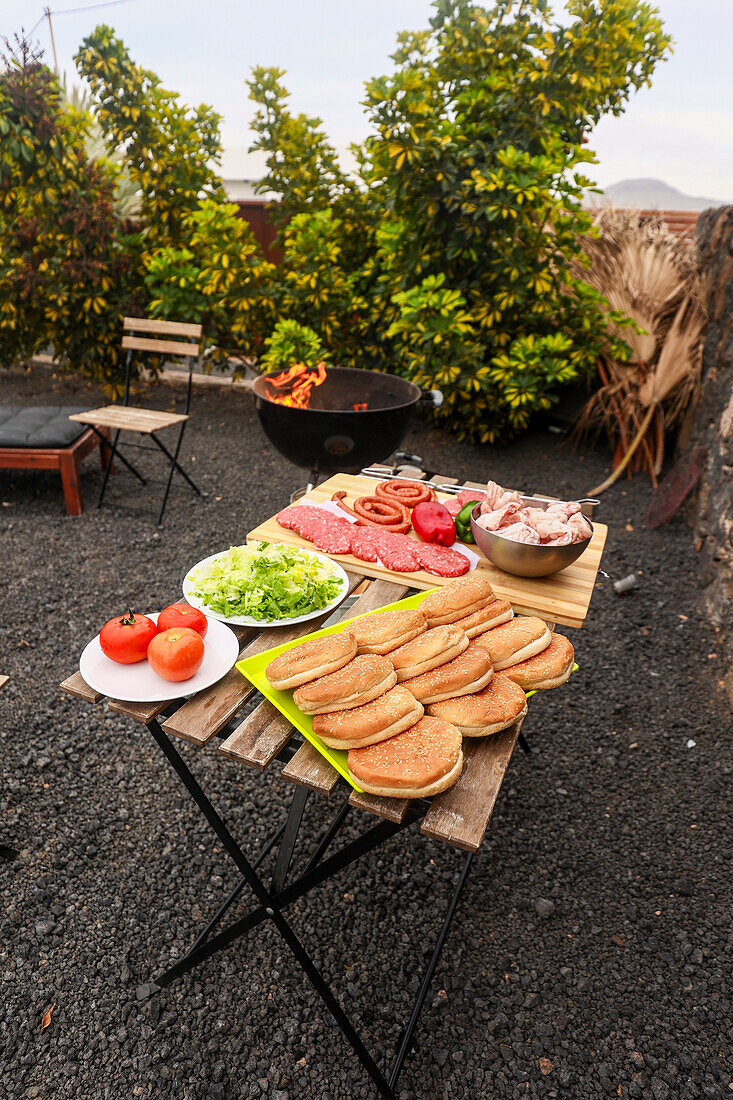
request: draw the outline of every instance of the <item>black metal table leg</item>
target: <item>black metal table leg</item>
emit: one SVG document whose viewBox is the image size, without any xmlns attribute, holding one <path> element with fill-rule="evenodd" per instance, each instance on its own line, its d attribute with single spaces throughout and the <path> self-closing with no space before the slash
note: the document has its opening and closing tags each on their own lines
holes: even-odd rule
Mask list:
<svg viewBox="0 0 733 1100">
<path fill-rule="evenodd" d="M 532 749 L 523 732 L 520 729 L 518 736 L 518 742 L 524 753 L 528 755 L 532 754 Z"/>
<path fill-rule="evenodd" d="M 245 878 L 241 878 L 235 886 L 183 957 L 183 959 L 187 959 L 199 948 L 216 926 L 239 895 L 246 884 Z M 265 845 L 259 855 L 252 864 L 253 869 L 257 869 L 283 834 L 287 823 L 283 822 Z"/>
<path fill-rule="evenodd" d="M 306 803 L 310 792 L 306 787 L 296 786 L 286 822 L 281 845 L 279 849 L 270 888 L 271 894 L 280 894 L 285 884 Z"/>
<path fill-rule="evenodd" d="M 162 751 L 188 790 L 222 844 L 239 869 L 242 875 L 269 917 L 349 1042 L 363 1066 L 385 1100 L 394 1100 L 394 1095 L 382 1073 L 332 991 L 293 930 L 278 908 L 274 907 L 275 899 L 253 869 L 251 864 L 234 840 L 223 821 L 175 748 L 155 718 L 148 726 Z"/>
<path fill-rule="evenodd" d="M 462 891 L 473 859 L 473 852 L 466 856 L 434 949 L 421 985 L 409 1020 L 404 1030 L 389 1080 L 390 1088 L 395 1086 L 411 1044 L 412 1036 L 416 1026 L 435 970 L 441 953 Z"/>
<path fill-rule="evenodd" d="M 327 859 L 321 858 L 339 830 L 349 810 L 348 802 L 341 807 L 308 861 L 304 872 L 287 886 L 286 881 L 308 793 L 305 788 L 297 788 L 286 820 L 253 865 L 246 857 L 184 761 L 157 721 L 153 720 L 148 726 L 157 743 L 240 872 L 242 877 L 185 957 L 153 982 L 141 987 L 144 996 L 163 988 L 242 935 L 267 920 L 271 920 L 301 968 L 333 1017 L 384 1100 L 395 1100 L 394 1088 L 401 1072 L 474 855 L 466 856 L 434 949 L 401 1039 L 389 1080 L 379 1067 L 299 938 L 282 913 L 284 908 L 362 856 L 424 816 L 425 805 L 413 802 L 401 823 L 381 821 Z M 210 932 L 246 883 L 260 904 L 229 927 L 209 937 Z M 256 869 L 280 836 L 281 841 L 271 890 L 258 875 Z"/>
<path fill-rule="evenodd" d="M 382 820 L 327 860 L 310 870 L 285 888 L 272 902 L 276 908 L 285 908 L 368 853 L 413 823 L 415 817 L 398 824 Z M 267 919 L 266 908 L 261 905 L 212 937 L 194 951 L 189 951 L 186 956 L 147 985 L 163 988 L 239 938 Z"/>
<path fill-rule="evenodd" d="M 308 861 L 302 874 L 307 875 L 320 861 L 333 840 L 337 834 L 350 810 L 350 803 L 347 799 L 336 815 Z"/>
</svg>

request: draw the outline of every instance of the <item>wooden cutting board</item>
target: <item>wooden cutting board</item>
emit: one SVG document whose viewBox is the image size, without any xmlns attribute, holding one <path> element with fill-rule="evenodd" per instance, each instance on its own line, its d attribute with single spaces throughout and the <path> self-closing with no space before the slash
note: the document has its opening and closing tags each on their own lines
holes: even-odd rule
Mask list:
<svg viewBox="0 0 733 1100">
<path fill-rule="evenodd" d="M 607 526 L 594 521 L 594 535 L 588 547 L 575 563 L 558 573 L 545 578 L 524 578 L 505 573 L 489 562 L 476 546 L 470 547 L 479 557 L 477 568 L 486 572 L 497 595 L 509 600 L 517 613 L 534 614 L 567 626 L 581 627 L 586 617 L 608 531 Z M 365 562 L 350 555 L 332 555 L 347 571 L 392 581 L 401 581 L 415 588 L 426 589 L 450 582 L 448 578 L 442 578 L 422 570 L 409 574 L 392 571 L 375 563 Z M 298 503 L 322 503 L 330 499 L 335 491 L 347 492 L 346 504 L 352 505 L 357 496 L 373 495 L 377 480 L 362 475 L 336 474 L 306 494 Z M 312 545 L 295 532 L 281 527 L 273 516 L 247 534 L 247 541 L 278 542 L 311 549 Z M 450 500 L 450 494 L 437 493 L 439 500 Z"/>
</svg>

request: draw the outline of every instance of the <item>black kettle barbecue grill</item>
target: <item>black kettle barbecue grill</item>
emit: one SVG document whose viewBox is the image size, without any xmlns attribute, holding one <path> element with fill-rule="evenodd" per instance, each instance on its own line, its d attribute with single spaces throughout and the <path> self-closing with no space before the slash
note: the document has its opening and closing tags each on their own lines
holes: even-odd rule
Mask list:
<svg viewBox="0 0 733 1100">
<path fill-rule="evenodd" d="M 275 399 L 278 391 L 271 383 L 287 372 L 260 376 L 254 382 L 255 406 L 265 434 L 279 453 L 296 465 L 311 470 L 310 483 L 314 485 L 320 473 L 357 473 L 364 467 L 384 460 L 398 448 L 404 437 L 417 404 L 423 402 L 437 408 L 442 402 L 442 393 L 437 390 L 424 392 L 413 383 L 391 374 L 359 369 L 328 367 L 325 381 L 311 389 L 309 405 L 305 407 L 283 404 Z"/>
</svg>

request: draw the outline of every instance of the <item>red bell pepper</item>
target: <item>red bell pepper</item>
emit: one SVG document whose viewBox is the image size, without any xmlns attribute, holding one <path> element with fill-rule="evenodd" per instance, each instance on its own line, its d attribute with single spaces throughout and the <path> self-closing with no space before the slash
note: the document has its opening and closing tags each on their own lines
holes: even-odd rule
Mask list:
<svg viewBox="0 0 733 1100">
<path fill-rule="evenodd" d="M 456 529 L 454 521 L 448 509 L 442 504 L 438 502 L 424 502 L 417 505 L 412 512 L 412 525 L 416 533 L 421 540 L 430 543 L 434 543 L 445 546 L 450 546 L 456 541 Z"/>
</svg>

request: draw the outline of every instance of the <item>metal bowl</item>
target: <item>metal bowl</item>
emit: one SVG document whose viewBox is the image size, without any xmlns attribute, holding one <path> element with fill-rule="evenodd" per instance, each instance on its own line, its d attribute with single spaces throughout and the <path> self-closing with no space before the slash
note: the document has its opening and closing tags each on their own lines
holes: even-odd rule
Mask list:
<svg viewBox="0 0 733 1100">
<path fill-rule="evenodd" d="M 471 515 L 471 528 L 476 544 L 489 560 L 504 572 L 525 577 L 542 577 L 555 573 L 567 567 L 579 558 L 592 540 L 593 534 L 583 541 L 562 546 L 542 545 L 521 543 L 504 537 L 498 532 L 488 531 L 477 523 L 481 504 L 477 504 Z M 547 498 L 523 497 L 523 502 L 532 506 L 542 506 L 548 503 Z M 586 516 L 588 521 L 593 529 L 592 521 Z"/>
</svg>

